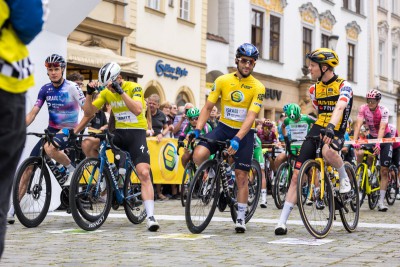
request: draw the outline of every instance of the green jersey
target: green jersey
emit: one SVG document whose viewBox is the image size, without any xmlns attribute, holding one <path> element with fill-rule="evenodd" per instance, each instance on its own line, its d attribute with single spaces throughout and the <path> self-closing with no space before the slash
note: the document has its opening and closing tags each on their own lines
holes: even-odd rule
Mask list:
<svg viewBox="0 0 400 267">
<path fill-rule="evenodd" d="M 306 136 L 311 128 L 312 124 L 314 124 L 316 120 L 316 119 L 312 117 L 307 115 L 301 114 L 301 116 L 300 120 L 296 122 L 290 119 L 291 118 L 286 118 L 283 123 L 285 126 L 290 128 L 290 140 L 304 140 Z M 295 143 L 291 145 L 291 149 L 293 154 L 297 154 L 296 152 L 300 151 L 301 144 L 297 144 Z"/>
</svg>

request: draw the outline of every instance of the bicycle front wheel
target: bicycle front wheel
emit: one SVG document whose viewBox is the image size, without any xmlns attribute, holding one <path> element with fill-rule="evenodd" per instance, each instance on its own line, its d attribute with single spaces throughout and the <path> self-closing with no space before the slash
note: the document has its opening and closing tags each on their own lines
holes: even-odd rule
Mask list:
<svg viewBox="0 0 400 267">
<path fill-rule="evenodd" d="M 380 191 L 378 187 L 380 186 L 380 173 L 376 168 L 375 171 L 373 175 L 375 175 L 375 179 L 374 180 L 372 176 L 371 179 L 372 180 L 370 183 L 372 192 L 368 195 L 368 201 L 369 207 L 372 211 L 377 206 L 380 196 Z"/>
<path fill-rule="evenodd" d="M 357 186 L 358 184 L 359 197 L 360 207 L 361 207 L 364 201 L 366 194 L 366 188 L 367 178 L 368 180 L 366 169 L 364 163 L 362 163 L 357 166 L 356 170 Z"/>
<path fill-rule="evenodd" d="M 42 223 L 46 216 L 50 205 L 51 197 L 51 182 L 49 173 L 46 165 L 42 165 L 42 158 L 38 157 L 30 157 L 23 161 L 18 169 L 14 180 L 13 191 L 13 203 L 16 215 L 21 224 L 28 228 L 37 227 Z"/>
<path fill-rule="evenodd" d="M 330 181 L 327 175 L 324 175 L 324 193 L 321 200 L 320 191 L 315 189 L 320 186 L 320 180 L 322 170 L 320 164 L 314 160 L 307 160 L 302 166 L 299 172 L 297 188 L 297 203 L 303 223 L 310 234 L 317 238 L 325 238 L 328 234 L 332 226 L 334 215 L 334 202 L 333 193 Z M 303 192 L 304 188 L 308 189 L 307 200 L 303 203 Z"/>
<path fill-rule="evenodd" d="M 341 197 L 341 204 L 339 210 L 339 212 L 344 228 L 350 233 L 355 231 L 358 224 L 359 218 L 359 207 L 360 209 L 359 200 L 359 195 L 357 182 L 353 167 L 349 162 L 344 162 L 345 169 L 350 181 L 351 186 L 351 190 L 349 193 L 341 194 L 340 199 Z"/>
<path fill-rule="evenodd" d="M 396 199 L 397 185 L 398 170 L 397 169 L 395 165 L 391 165 L 389 168 L 388 179 L 388 185 L 385 197 L 387 197 L 386 198 L 388 205 L 393 205 Z"/>
<path fill-rule="evenodd" d="M 140 224 L 146 219 L 147 215 L 141 193 L 141 183 L 136 183 L 132 182 L 131 177 L 131 171 L 127 171 L 124 183 L 124 196 L 125 200 L 123 206 L 124 204 L 124 208 L 127 218 L 134 224 Z M 152 174 L 150 171 L 150 175 L 152 178 Z M 151 177 L 151 181 L 153 180 Z"/>
<path fill-rule="evenodd" d="M 289 186 L 289 182 L 291 177 L 288 177 L 290 172 L 290 166 L 287 162 L 283 162 L 279 167 L 276 174 L 276 179 L 273 190 L 275 192 L 273 196 L 275 204 L 278 209 L 282 209 L 285 201 L 286 196 Z"/>
<path fill-rule="evenodd" d="M 247 203 L 248 207 L 245 216 L 245 221 L 246 223 L 251 219 L 255 212 L 258 204 L 261 191 L 262 175 L 261 168 L 259 162 L 253 159 L 251 164 L 251 168 L 248 174 L 248 199 Z M 231 217 L 234 223 L 236 222 L 237 216 L 237 205 L 231 205 Z M 235 182 L 234 191 L 234 198 L 237 199 L 237 186 Z"/>
<path fill-rule="evenodd" d="M 195 166 L 193 162 L 188 162 L 185 168 L 182 179 L 181 188 L 181 201 L 182 207 L 185 207 L 188 193 L 190 186 L 190 182 L 194 180 L 193 179 L 195 171 Z"/>
<path fill-rule="evenodd" d="M 85 230 L 91 231 L 98 229 L 105 221 L 111 208 L 112 194 L 113 196 L 111 185 L 111 174 L 106 166 L 103 170 L 100 174 L 100 159 L 96 158 L 87 158 L 80 163 L 75 170 L 71 181 L 69 198 L 71 211 L 74 219 L 78 226 Z"/>
<path fill-rule="evenodd" d="M 207 160 L 197 169 L 189 190 L 185 207 L 185 217 L 187 226 L 190 232 L 197 234 L 201 233 L 208 225 L 214 214 L 217 204 L 220 188 L 220 182 L 219 182 L 217 161 L 213 160 Z"/>
</svg>

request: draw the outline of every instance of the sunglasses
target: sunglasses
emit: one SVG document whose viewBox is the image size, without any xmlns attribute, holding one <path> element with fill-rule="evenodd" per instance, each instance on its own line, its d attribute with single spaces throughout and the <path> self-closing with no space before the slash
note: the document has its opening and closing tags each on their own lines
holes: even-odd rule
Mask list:
<svg viewBox="0 0 400 267">
<path fill-rule="evenodd" d="M 254 59 L 250 59 L 241 58 L 240 57 L 239 62 L 244 65 L 250 64 L 248 65 L 253 66 L 255 64 L 255 60 Z"/>
<path fill-rule="evenodd" d="M 61 63 L 57 62 L 49 63 L 50 62 L 45 62 L 45 64 L 46 68 L 57 67 L 61 67 Z"/>
<path fill-rule="evenodd" d="M 378 101 L 379 100 L 373 99 L 367 99 L 367 103 L 370 104 L 376 104 Z"/>
<path fill-rule="evenodd" d="M 194 118 L 189 118 L 189 121 L 193 121 L 198 120 L 198 117 L 192 117 Z"/>
</svg>

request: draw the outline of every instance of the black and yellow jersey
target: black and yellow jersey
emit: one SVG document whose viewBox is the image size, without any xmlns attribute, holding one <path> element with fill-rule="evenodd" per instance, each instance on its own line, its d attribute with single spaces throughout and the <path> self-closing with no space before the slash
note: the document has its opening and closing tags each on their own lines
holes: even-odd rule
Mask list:
<svg viewBox="0 0 400 267">
<path fill-rule="evenodd" d="M 338 101 L 344 101 L 347 103 L 347 107 L 344 109 L 342 117 L 337 125 L 336 124 L 335 130 L 343 133 L 346 131 L 347 123 L 351 111 L 353 99 L 353 94 L 352 89 L 350 83 L 339 77 L 335 75 L 331 80 L 325 83 L 320 81 L 313 85 L 309 88 L 309 92 L 312 103 L 314 107 L 318 112 L 317 120 L 314 124 L 324 127 L 326 127 L 330 121 L 332 113 Z"/>
<path fill-rule="evenodd" d="M 251 75 L 245 78 L 239 79 L 234 72 L 217 78 L 207 99 L 212 103 L 216 103 L 221 95 L 221 114 L 220 121 L 228 126 L 236 129 L 240 129 L 247 115 L 248 111 L 253 111 L 259 114 L 265 94 L 265 86 L 258 80 Z M 252 127 L 255 127 L 254 121 Z"/>
<path fill-rule="evenodd" d="M 121 86 L 124 92 L 128 95 L 134 100 L 142 103 L 142 112 L 137 116 L 130 111 L 122 98 L 122 96 L 117 93 L 113 93 L 107 88 L 101 91 L 97 99 L 93 101 L 93 105 L 99 109 L 106 103 L 110 104 L 115 117 L 116 122 L 115 129 L 142 129 L 147 130 L 148 126 L 146 116 L 145 117 L 146 104 L 142 87 L 138 84 L 133 82 L 128 81 L 124 81 Z"/>
</svg>

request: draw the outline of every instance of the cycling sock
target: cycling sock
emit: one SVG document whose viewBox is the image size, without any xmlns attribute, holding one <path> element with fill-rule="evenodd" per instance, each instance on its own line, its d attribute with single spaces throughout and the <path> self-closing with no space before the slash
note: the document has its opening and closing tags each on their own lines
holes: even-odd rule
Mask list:
<svg viewBox="0 0 400 267">
<path fill-rule="evenodd" d="M 245 213 L 247 209 L 247 203 L 238 203 L 238 211 L 237 220 L 241 219 L 244 223 L 245 219 Z"/>
<path fill-rule="evenodd" d="M 71 174 L 75 169 L 76 168 L 71 165 L 73 164 L 67 164 L 69 165 L 65 166 L 68 170 Z"/>
<path fill-rule="evenodd" d="M 154 215 L 154 200 L 146 200 L 144 201 L 145 209 L 147 214 L 147 218 L 148 218 Z"/>
<path fill-rule="evenodd" d="M 262 200 L 266 200 L 267 196 L 267 190 L 266 189 L 262 189 L 261 192 Z"/>
<path fill-rule="evenodd" d="M 282 210 L 282 212 L 280 216 L 279 223 L 282 224 L 286 224 L 286 223 L 291 212 L 294 206 L 294 204 L 289 202 L 285 201 L 284 206 Z"/>
<path fill-rule="evenodd" d="M 348 178 L 348 177 L 347 173 L 345 169 L 345 165 L 344 164 L 339 168 L 337 170 L 339 174 L 340 180 L 347 178 Z"/>
<path fill-rule="evenodd" d="M 384 201 L 385 196 L 386 194 L 386 190 L 380 190 L 380 197 L 378 203 L 383 203 Z"/>
</svg>

